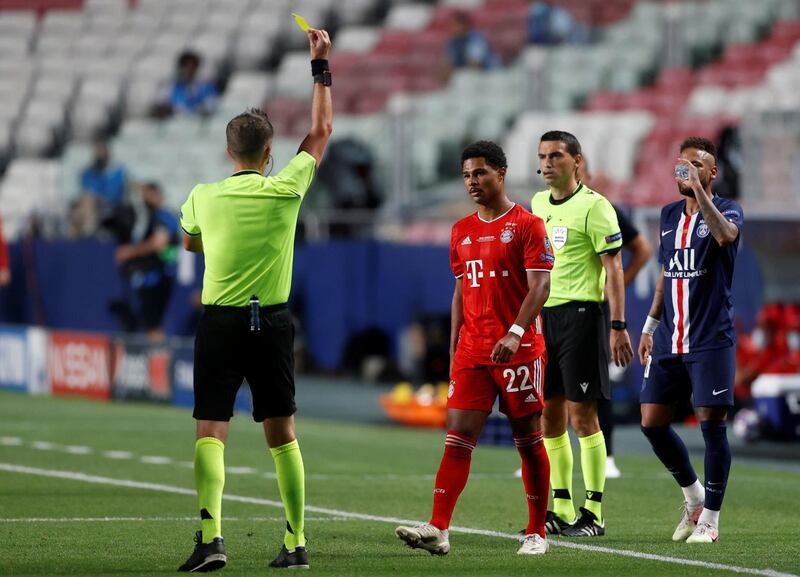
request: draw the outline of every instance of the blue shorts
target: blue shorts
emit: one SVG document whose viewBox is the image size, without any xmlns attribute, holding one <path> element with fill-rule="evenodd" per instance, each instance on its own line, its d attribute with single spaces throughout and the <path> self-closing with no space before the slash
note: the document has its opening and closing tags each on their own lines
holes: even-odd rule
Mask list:
<svg viewBox="0 0 800 577">
<path fill-rule="evenodd" d="M 682 401 L 693 395 L 693 403 L 694 407 L 732 406 L 734 401 L 735 347 L 724 348 L 682 355 L 671 354 L 651 357 L 645 369 L 640 398 L 640 403 L 672 404 Z"/>
</svg>

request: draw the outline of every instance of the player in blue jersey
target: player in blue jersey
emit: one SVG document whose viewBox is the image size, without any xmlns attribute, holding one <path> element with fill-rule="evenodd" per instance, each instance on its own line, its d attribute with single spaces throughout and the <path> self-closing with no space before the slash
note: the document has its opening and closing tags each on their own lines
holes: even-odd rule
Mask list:
<svg viewBox="0 0 800 577">
<path fill-rule="evenodd" d="M 718 539 L 719 515 L 726 487 L 731 461 L 725 423 L 729 407 L 733 406 L 735 341 L 731 286 L 743 218 L 742 210 L 738 203 L 713 195 L 711 184 L 717 174 L 715 146 L 704 138 L 690 137 L 681 144 L 676 174 L 688 170 L 688 179 L 676 176 L 679 191 L 685 198 L 665 206 L 661 211 L 659 260 L 662 269 L 648 317 L 642 332 L 638 353 L 645 370 L 641 394 L 642 431 L 650 442 L 655 453 L 680 485 L 684 495 L 684 505 L 680 521 L 671 539 L 691 543 L 712 543 Z M 700 484 L 690 462 L 686 446 L 671 426 L 675 405 L 692 395 L 705 443 L 705 485 Z"/>
</svg>

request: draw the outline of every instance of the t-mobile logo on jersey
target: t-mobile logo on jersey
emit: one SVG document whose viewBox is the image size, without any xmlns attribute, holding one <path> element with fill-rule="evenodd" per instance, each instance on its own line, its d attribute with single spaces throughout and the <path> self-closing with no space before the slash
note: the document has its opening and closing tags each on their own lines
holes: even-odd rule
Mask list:
<svg viewBox="0 0 800 577">
<path fill-rule="evenodd" d="M 478 279 L 483 277 L 483 265 L 482 260 L 470 260 L 466 261 L 467 275 L 466 273 L 467 279 L 471 281 L 470 287 L 479 287 Z"/>
</svg>

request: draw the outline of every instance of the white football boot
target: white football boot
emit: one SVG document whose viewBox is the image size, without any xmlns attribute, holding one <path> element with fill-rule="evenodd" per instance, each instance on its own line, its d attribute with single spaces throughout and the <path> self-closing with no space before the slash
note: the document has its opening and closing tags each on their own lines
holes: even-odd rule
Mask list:
<svg viewBox="0 0 800 577">
<path fill-rule="evenodd" d="M 450 547 L 447 530 L 442 531 L 429 523 L 424 523 L 413 527 L 407 527 L 401 526 L 396 528 L 395 532 L 396 536 L 407 544 L 410 548 L 420 548 L 425 550 L 434 555 L 445 555 L 450 551 Z"/>
<path fill-rule="evenodd" d="M 530 534 L 525 536 L 521 546 L 516 553 L 519 555 L 543 555 L 548 551 L 549 547 L 548 541 L 544 538 L 537 534 Z"/>
<path fill-rule="evenodd" d="M 695 506 L 690 506 L 687 500 L 683 504 L 681 517 L 679 523 L 672 536 L 672 540 L 676 542 L 685 541 L 692 535 L 697 526 L 697 522 L 703 509 L 703 502 Z"/>
</svg>

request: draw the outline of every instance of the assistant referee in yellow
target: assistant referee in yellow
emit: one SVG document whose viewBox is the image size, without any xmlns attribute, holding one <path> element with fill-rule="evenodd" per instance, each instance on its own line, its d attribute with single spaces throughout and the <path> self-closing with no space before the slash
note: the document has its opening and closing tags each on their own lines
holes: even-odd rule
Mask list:
<svg viewBox="0 0 800 577">
<path fill-rule="evenodd" d="M 271 155 L 273 128 L 265 112 L 253 108 L 233 118 L 226 127 L 227 151 L 234 165 L 234 174 L 216 183 L 196 185 L 182 207 L 181 220 L 186 250 L 205 253 L 202 299 L 205 309 L 196 335 L 194 369 L 194 416 L 197 425 L 194 466 L 202 529 L 196 533 L 196 548 L 178 571 L 201 572 L 222 568 L 227 561 L 221 529 L 221 505 L 224 481 L 224 449 L 237 391 L 246 377 L 252 393 L 254 421 L 263 423 L 266 440 L 273 457 L 287 522 L 282 549 L 269 566 L 287 568 L 309 568 L 304 532 L 304 468 L 294 426 L 295 396 L 293 348 L 294 330 L 287 304 L 291 286 L 294 239 L 298 212 L 332 132 L 331 76 L 327 60 L 332 43 L 326 30 L 308 30 L 313 82 L 311 128 L 294 158 L 275 176 L 263 177 Z"/>
<path fill-rule="evenodd" d="M 605 482 L 606 448 L 597 413 L 597 400 L 610 398 L 608 366 L 608 348 L 617 366 L 628 365 L 633 355 L 624 316 L 624 282 L 620 251 L 622 238 L 615 211 L 608 200 L 579 181 L 577 175 L 583 158 L 579 141 L 570 132 L 550 131 L 541 136 L 538 151 L 539 170 L 549 188 L 535 194 L 531 206 L 532 212 L 543 219 L 556 258 L 551 277 L 551 291 L 542 311 L 545 342 L 548 358 L 545 374 L 543 424 L 544 440 L 550 462 L 554 509 L 547 512 L 546 527 L 547 532 L 574 537 L 602 536 L 606 530 L 601 506 Z M 580 459 L 586 493 L 585 504 L 576 518 L 572 498 L 573 457 L 567 426 L 568 420 L 577 434 L 580 445 Z M 607 293 L 611 315 L 609 345 L 605 344 L 607 333 L 602 306 L 605 289 Z"/>
</svg>

